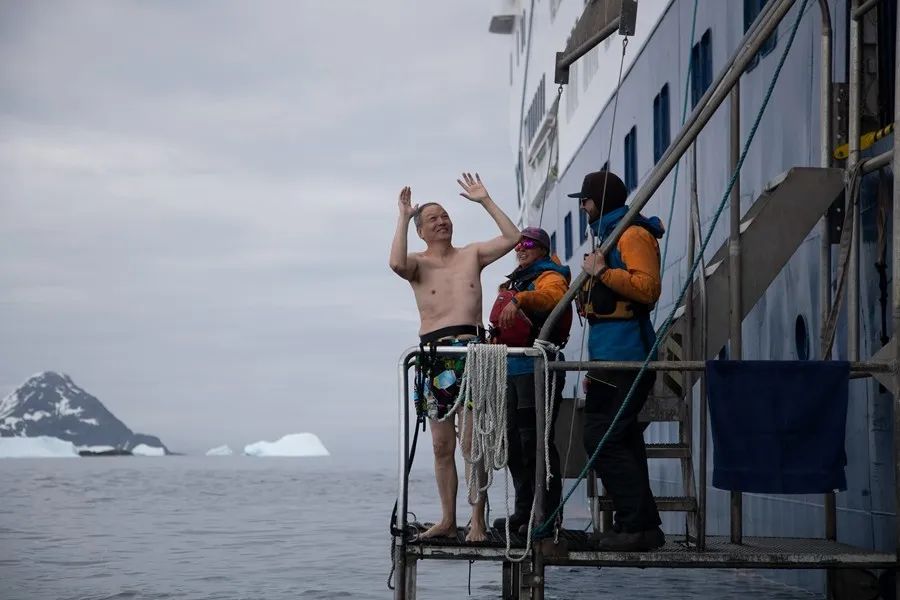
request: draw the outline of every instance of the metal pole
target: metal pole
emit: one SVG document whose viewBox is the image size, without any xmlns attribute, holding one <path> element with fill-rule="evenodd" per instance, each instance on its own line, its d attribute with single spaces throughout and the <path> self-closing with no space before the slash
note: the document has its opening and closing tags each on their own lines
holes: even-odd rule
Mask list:
<svg viewBox="0 0 900 600">
<path fill-rule="evenodd" d="M 893 334 L 896 338 L 900 333 L 900 238 L 900 187 L 900 126 L 900 57 L 895 56 L 894 123 L 893 183 L 892 232 L 892 290 Z M 900 486 L 896 482 L 900 482 L 900 339 L 894 346 L 893 366 L 894 384 L 894 424 L 893 428 L 895 471 L 895 506 L 900 507 Z M 900 519 L 895 519 L 898 566 L 900 566 Z M 897 12 L 896 35 L 896 48 L 900 48 L 900 11 Z M 895 597 L 900 598 L 900 578 L 896 579 Z"/>
<path fill-rule="evenodd" d="M 820 94 L 820 167 L 827 168 L 831 166 L 832 122 L 832 63 L 833 59 L 831 19 L 827 0 L 819 0 L 821 19 Z M 827 216 L 820 221 L 819 304 L 822 324 L 826 322 L 831 309 L 831 279 L 832 275 L 831 246 Z M 829 357 L 821 356 L 822 360 L 828 360 Z"/>
<path fill-rule="evenodd" d="M 408 370 L 411 358 L 415 355 L 416 350 L 413 346 L 403 354 L 398 366 L 398 387 L 400 391 L 399 404 L 399 475 L 398 498 L 397 527 L 401 533 L 400 539 L 396 546 L 395 563 L 395 600 L 407 600 L 406 536 L 408 491 L 408 483 L 407 479 L 409 452 L 409 401 Z"/>
<path fill-rule="evenodd" d="M 740 179 L 739 175 L 731 191 L 730 206 L 729 261 L 729 300 L 730 358 L 734 360 L 742 360 L 742 349 L 741 264 L 740 225 L 741 210 L 740 201 Z M 736 170 L 740 156 L 740 85 L 738 81 L 731 91 L 730 148 L 730 163 L 729 168 L 732 173 Z M 730 496 L 730 537 L 733 544 L 742 544 L 742 493 L 731 491 Z"/>
<path fill-rule="evenodd" d="M 705 360 L 708 354 L 708 300 L 705 274 L 706 270 L 705 257 L 701 254 L 699 260 L 700 273 L 697 278 L 699 293 L 700 322 L 698 343 L 695 347 L 699 355 L 704 360 L 698 361 L 705 365 Z M 695 143 L 692 153 L 692 182 L 691 186 L 692 226 L 695 253 L 699 248 L 699 244 L 702 239 L 700 219 L 700 207 L 697 183 L 697 147 Z M 705 436 L 707 414 L 706 381 L 704 375 L 701 371 L 700 380 L 700 403 L 701 435 Z M 705 550 L 705 509 L 707 496 L 705 471 L 706 465 L 706 449 L 704 436 L 704 442 L 701 446 L 701 464 L 704 471 L 703 483 L 703 532 L 702 541 L 698 546 L 700 550 Z M 694 315 L 695 322 L 698 317 Z"/>
<path fill-rule="evenodd" d="M 619 238 L 656 191 L 693 142 L 724 100 L 758 50 L 797 0 L 781 0 L 769 10 L 759 16 L 743 39 L 729 62 L 729 66 L 719 74 L 715 83 L 707 90 L 673 142 L 649 175 L 645 183 L 637 190 L 628 211 L 615 229 L 599 248 L 605 256 L 617 242 Z M 572 283 L 566 294 L 549 315 L 541 329 L 538 338 L 546 341 L 563 312 L 587 279 L 587 275 L 583 271 Z"/>
<path fill-rule="evenodd" d="M 862 170 L 864 174 L 867 174 L 875 171 L 891 163 L 894 155 L 894 150 L 890 149 L 876 156 L 862 161 Z"/>
<path fill-rule="evenodd" d="M 535 449 L 535 479 L 534 483 L 535 503 L 535 523 L 539 524 L 544 522 L 545 518 L 554 507 L 545 507 L 546 497 L 545 433 L 545 405 L 548 400 L 545 396 L 545 366 L 543 356 L 535 359 L 534 384 L 536 430 L 537 437 Z M 535 551 L 539 545 L 535 544 Z"/>
<path fill-rule="evenodd" d="M 643 361 L 549 361 L 548 368 L 553 371 L 619 370 L 640 370 L 643 365 Z M 706 367 L 706 362 L 701 360 L 687 361 L 650 361 L 645 368 L 652 371 L 704 371 Z M 889 362 L 871 360 L 850 362 L 849 367 L 852 377 L 859 375 L 867 376 L 872 373 L 893 373 L 893 364 Z"/>
<path fill-rule="evenodd" d="M 566 55 L 562 53 L 557 54 L 558 58 L 556 62 L 556 66 L 557 70 L 566 70 L 575 62 L 586 54 L 595 46 L 618 30 L 620 21 L 620 17 L 616 17 L 603 28 L 588 39 L 570 53 Z"/>
<path fill-rule="evenodd" d="M 543 523 L 550 512 L 546 506 L 546 493 L 545 436 L 546 427 L 545 418 L 545 406 L 548 401 L 553 401 L 545 396 L 545 381 L 546 367 L 544 355 L 534 360 L 535 404 L 536 432 L 537 436 L 535 452 L 536 456 L 534 489 L 535 523 Z M 531 600 L 544 600 L 544 563 L 542 543 L 537 539 L 532 546 L 533 567 L 531 577 Z"/>
<path fill-rule="evenodd" d="M 687 264 L 693 264 L 695 258 L 697 241 L 694 233 L 694 212 L 696 204 L 693 199 L 696 195 L 696 144 L 691 146 L 690 193 L 692 198 L 687 221 Z M 685 352 L 684 359 L 693 361 L 696 355 L 694 334 L 695 328 L 694 324 L 695 320 L 693 300 L 695 285 L 692 277 L 687 290 L 688 300 L 685 305 L 686 334 L 683 341 Z M 700 550 L 704 549 L 705 541 L 705 524 L 704 499 L 706 494 L 705 485 L 705 479 L 701 472 L 698 479 L 697 534 L 697 545 Z M 693 390 L 696 379 L 692 372 L 686 372 L 685 377 L 687 382 L 686 391 L 686 401 L 693 406 Z M 700 461 L 702 470 L 702 444 L 700 448 L 701 456 Z"/>
<path fill-rule="evenodd" d="M 820 32 L 821 47 L 820 54 L 820 167 L 827 168 L 831 166 L 832 86 L 831 82 L 833 53 L 831 40 L 832 32 L 830 10 L 826 0 L 819 0 L 821 21 Z M 826 323 L 831 307 L 831 272 L 832 268 L 830 235 L 827 216 L 823 216 L 820 225 L 819 299 L 821 323 Z M 836 526 L 837 519 L 835 495 L 833 491 L 824 494 L 825 530 L 825 539 L 836 541 Z M 834 572 L 830 569 L 826 575 L 826 593 L 829 598 L 833 595 L 834 583 Z M 821 356 L 821 360 L 830 360 L 830 356 Z"/>
<path fill-rule="evenodd" d="M 861 52 L 861 21 L 854 17 L 849 23 L 848 126 L 849 152 L 845 167 L 849 175 L 859 162 L 860 144 L 860 102 Z M 859 361 L 859 334 L 860 320 L 859 295 L 860 291 L 859 270 L 859 237 L 861 233 L 859 203 L 858 199 L 848 209 L 852 210 L 852 232 L 849 256 L 847 291 L 847 358 L 851 361 Z M 826 539 L 836 539 L 836 508 L 833 494 L 825 496 L 826 528 Z M 834 592 L 833 572 L 828 571 L 826 577 L 826 590 L 828 597 L 832 597 Z M 851 0 L 851 11 L 855 15 L 859 7 L 859 0 Z M 847 203 L 851 201 L 850 186 L 845 195 Z"/>
<path fill-rule="evenodd" d="M 859 161 L 860 143 L 860 100 L 861 52 L 861 22 L 854 19 L 849 22 L 849 91 L 849 121 L 848 125 L 849 153 L 846 163 L 846 168 L 849 173 Z M 859 237 L 861 232 L 859 202 L 853 205 L 853 228 L 849 258 L 847 292 L 847 316 L 848 320 L 847 331 L 848 338 L 847 353 L 849 361 L 859 361 Z M 859 0 L 851 0 L 851 10 L 856 10 L 859 5 Z M 850 201 L 849 188 L 846 200 Z"/>
</svg>

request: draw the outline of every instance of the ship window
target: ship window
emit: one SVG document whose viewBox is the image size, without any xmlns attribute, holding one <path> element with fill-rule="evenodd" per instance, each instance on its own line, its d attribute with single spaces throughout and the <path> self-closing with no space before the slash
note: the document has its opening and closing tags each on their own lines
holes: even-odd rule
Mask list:
<svg viewBox="0 0 900 600">
<path fill-rule="evenodd" d="M 546 92 L 545 75 L 543 75 L 533 97 L 524 121 L 526 143 L 530 145 L 543 119 L 546 112 Z"/>
<path fill-rule="evenodd" d="M 579 245 L 584 244 L 587 240 L 588 237 L 587 232 L 588 223 L 587 220 L 587 213 L 583 210 L 579 210 Z"/>
<path fill-rule="evenodd" d="M 654 99 L 653 107 L 654 121 L 654 163 L 658 162 L 661 157 L 670 144 L 670 105 L 668 84 L 665 84 Z"/>
<path fill-rule="evenodd" d="M 565 260 L 569 260 L 573 254 L 572 216 L 571 211 L 564 217 L 564 231 L 565 253 Z"/>
<path fill-rule="evenodd" d="M 795 324 L 795 344 L 798 360 L 808 360 L 810 356 L 810 347 L 807 323 L 805 319 L 802 315 L 798 315 Z"/>
<path fill-rule="evenodd" d="M 553 232 L 550 237 L 551 250 L 551 254 L 556 254 L 557 250 L 557 239 L 556 232 Z"/>
<path fill-rule="evenodd" d="M 768 0 L 744 0 L 744 33 L 748 30 L 763 8 L 767 4 Z M 748 71 L 754 68 L 759 62 L 760 58 L 770 53 L 775 47 L 777 43 L 777 29 L 775 29 L 764 43 L 748 65 L 746 70 Z"/>
<path fill-rule="evenodd" d="M 637 182 L 636 128 L 634 125 L 624 139 L 624 157 L 625 161 L 624 178 L 625 185 L 629 193 L 636 188 Z"/>
<path fill-rule="evenodd" d="M 700 40 L 692 47 L 691 58 L 690 73 L 691 85 L 692 107 L 695 107 L 698 102 L 712 82 L 712 63 L 711 40 L 711 30 L 707 29 L 702 36 Z"/>
</svg>

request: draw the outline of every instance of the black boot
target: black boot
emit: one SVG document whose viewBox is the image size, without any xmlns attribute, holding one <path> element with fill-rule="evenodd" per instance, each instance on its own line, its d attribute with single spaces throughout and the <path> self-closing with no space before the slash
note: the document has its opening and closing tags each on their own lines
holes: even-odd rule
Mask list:
<svg viewBox="0 0 900 600">
<path fill-rule="evenodd" d="M 518 532 L 520 528 L 527 527 L 528 522 L 531 514 L 527 512 L 521 512 L 517 509 L 510 517 L 510 532 Z M 502 517 L 494 520 L 493 524 L 493 528 L 499 531 L 505 531 L 506 523 L 506 517 Z"/>
</svg>

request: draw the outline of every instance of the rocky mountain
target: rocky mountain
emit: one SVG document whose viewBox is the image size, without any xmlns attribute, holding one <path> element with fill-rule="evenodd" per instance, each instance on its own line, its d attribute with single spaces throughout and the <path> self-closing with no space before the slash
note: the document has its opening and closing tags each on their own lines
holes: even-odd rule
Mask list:
<svg viewBox="0 0 900 600">
<path fill-rule="evenodd" d="M 76 385 L 68 375 L 47 371 L 32 376 L 20 387 L 0 402 L 0 437 L 22 437 L 49 436 L 72 442 L 79 447 L 110 446 L 119 450 L 131 450 L 140 444 L 166 449 L 158 437 L 135 433 L 109 411 L 99 400 Z"/>
</svg>

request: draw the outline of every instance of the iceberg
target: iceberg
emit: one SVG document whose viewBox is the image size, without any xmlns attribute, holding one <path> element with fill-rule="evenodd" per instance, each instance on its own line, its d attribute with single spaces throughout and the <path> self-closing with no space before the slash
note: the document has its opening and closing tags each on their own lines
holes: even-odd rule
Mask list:
<svg viewBox="0 0 900 600">
<path fill-rule="evenodd" d="M 80 457 L 73 443 L 48 436 L 37 436 L 35 437 L 0 437 L 0 458 L 37 458 Z"/>
<path fill-rule="evenodd" d="M 144 444 L 139 444 L 131 449 L 132 454 L 136 456 L 165 456 L 165 450 L 159 447 L 151 446 Z"/>
<path fill-rule="evenodd" d="M 287 434 L 275 442 L 261 441 L 244 446 L 243 454 L 250 456 L 273 457 L 300 457 L 329 456 L 330 454 L 316 435 L 311 433 Z"/>
<path fill-rule="evenodd" d="M 206 456 L 229 456 L 233 455 L 232 449 L 227 445 L 222 445 L 211 449 L 206 452 Z"/>
</svg>

